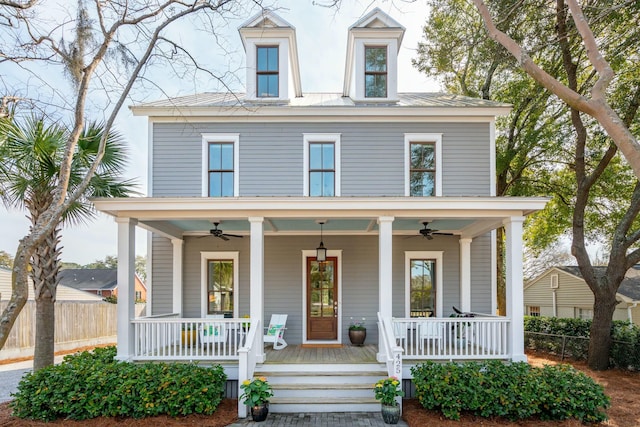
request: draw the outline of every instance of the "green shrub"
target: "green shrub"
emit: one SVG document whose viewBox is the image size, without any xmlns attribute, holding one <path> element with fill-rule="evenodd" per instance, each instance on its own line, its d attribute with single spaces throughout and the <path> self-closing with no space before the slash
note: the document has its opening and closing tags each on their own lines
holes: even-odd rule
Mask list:
<svg viewBox="0 0 640 427">
<path fill-rule="evenodd" d="M 411 369 L 416 390 L 416 396 L 424 408 L 432 410 L 440 410 L 446 418 L 459 419 L 462 412 L 470 412 L 477 416 L 488 417 L 498 416 L 513 420 L 537 417 L 543 420 L 560 420 L 574 418 L 583 422 L 596 423 L 607 419 L 605 409 L 609 407 L 609 399 L 604 393 L 603 387 L 596 383 L 589 377 L 568 365 L 550 366 L 536 368 L 524 363 L 516 363 L 506 364 L 499 361 L 491 361 L 482 363 L 471 362 L 462 364 L 426 362 Z"/>
<path fill-rule="evenodd" d="M 66 357 L 63 363 L 28 374 L 20 381 L 11 406 L 15 417 L 48 420 L 66 418 L 82 420 L 101 416 L 114 417 L 118 416 L 139 418 L 164 414 L 171 416 L 187 415 L 192 413 L 213 414 L 223 398 L 226 376 L 221 366 L 206 368 L 191 364 L 175 364 L 153 363 L 137 364 L 115 361 L 115 348 L 111 347 Z"/>
</svg>

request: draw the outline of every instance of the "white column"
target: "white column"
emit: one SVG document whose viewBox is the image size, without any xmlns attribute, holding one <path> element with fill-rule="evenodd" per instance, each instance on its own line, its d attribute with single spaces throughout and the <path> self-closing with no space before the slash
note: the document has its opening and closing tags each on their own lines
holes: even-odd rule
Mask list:
<svg viewBox="0 0 640 427">
<path fill-rule="evenodd" d="M 527 357 L 524 353 L 524 325 L 523 321 L 524 311 L 523 284 L 523 242 L 522 238 L 524 217 L 520 216 L 515 216 L 502 221 L 505 227 L 506 247 L 506 314 L 510 321 L 508 344 L 509 352 L 513 361 L 527 361 Z"/>
<path fill-rule="evenodd" d="M 264 252 L 263 217 L 249 217 L 250 227 L 250 318 L 257 319 L 264 325 Z M 257 344 L 257 359 L 260 364 L 264 361 L 264 354 L 263 333 L 261 329 L 258 333 Z"/>
<path fill-rule="evenodd" d="M 182 317 L 183 309 L 182 305 L 183 297 L 183 247 L 184 241 L 181 239 L 171 239 L 173 247 L 173 305 L 172 312 L 180 315 L 177 317 Z"/>
<path fill-rule="evenodd" d="M 467 312 L 471 311 L 471 246 L 472 238 L 461 238 L 460 241 L 460 300 L 461 310 Z"/>
<path fill-rule="evenodd" d="M 383 319 L 390 319 L 392 316 L 392 257 L 393 253 L 392 248 L 392 224 L 395 218 L 391 216 L 378 217 L 379 239 L 379 259 L 378 263 L 379 273 L 379 311 Z M 384 347 L 382 335 L 379 332 L 379 344 L 378 359 L 383 358 L 380 349 Z"/>
<path fill-rule="evenodd" d="M 134 327 L 131 321 L 135 316 L 135 228 L 137 220 L 129 218 L 116 218 L 118 232 L 117 253 L 118 263 L 117 276 L 118 290 L 117 313 L 117 360 L 127 361 L 131 360 L 134 350 Z"/>
</svg>

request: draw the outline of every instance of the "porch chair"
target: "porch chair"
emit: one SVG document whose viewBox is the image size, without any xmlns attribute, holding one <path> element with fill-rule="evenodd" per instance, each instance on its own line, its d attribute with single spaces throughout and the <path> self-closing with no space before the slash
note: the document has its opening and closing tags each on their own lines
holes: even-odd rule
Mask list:
<svg viewBox="0 0 640 427">
<path fill-rule="evenodd" d="M 443 351 L 443 343 L 444 333 L 443 324 L 440 322 L 423 322 L 419 324 L 418 339 L 421 353 L 423 354 L 424 350 L 425 341 L 430 340 L 435 348 L 436 343 L 438 351 Z"/>
<path fill-rule="evenodd" d="M 273 343 L 273 350 L 279 350 L 283 349 L 288 345 L 283 337 L 286 327 L 286 323 L 288 315 L 286 314 L 272 314 L 271 319 L 267 328 L 263 339 L 264 343 Z"/>
<path fill-rule="evenodd" d="M 204 344 L 215 343 L 221 343 L 226 342 L 228 334 L 228 329 L 226 328 L 224 323 L 207 323 L 199 330 L 200 338 L 200 342 Z M 224 315 L 206 315 L 206 319 L 224 319 Z"/>
</svg>

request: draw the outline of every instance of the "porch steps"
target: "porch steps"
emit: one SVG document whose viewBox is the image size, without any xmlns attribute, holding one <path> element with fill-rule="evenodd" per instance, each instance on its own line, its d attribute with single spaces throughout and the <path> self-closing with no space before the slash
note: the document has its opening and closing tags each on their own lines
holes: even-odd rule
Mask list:
<svg viewBox="0 0 640 427">
<path fill-rule="evenodd" d="M 269 364 L 257 365 L 254 375 L 267 377 L 269 382 L 272 386 L 274 395 L 270 400 L 270 411 L 276 413 L 349 412 L 378 412 L 380 408 L 380 403 L 374 399 L 373 386 L 376 381 L 387 376 L 387 371 L 385 365 L 376 363 L 352 364 Z"/>
</svg>

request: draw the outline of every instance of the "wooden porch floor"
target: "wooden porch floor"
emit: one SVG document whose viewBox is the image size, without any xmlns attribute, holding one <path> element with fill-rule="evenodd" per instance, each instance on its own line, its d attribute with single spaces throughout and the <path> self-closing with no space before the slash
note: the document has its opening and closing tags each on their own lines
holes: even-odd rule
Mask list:
<svg viewBox="0 0 640 427">
<path fill-rule="evenodd" d="M 266 364 L 300 364 L 317 363 L 321 364 L 378 363 L 376 357 L 377 351 L 377 347 L 372 345 L 366 345 L 361 347 L 351 346 L 345 346 L 338 348 L 304 348 L 299 345 L 290 345 L 281 350 L 275 350 L 271 347 L 265 347 L 266 359 Z"/>
</svg>

